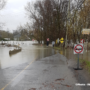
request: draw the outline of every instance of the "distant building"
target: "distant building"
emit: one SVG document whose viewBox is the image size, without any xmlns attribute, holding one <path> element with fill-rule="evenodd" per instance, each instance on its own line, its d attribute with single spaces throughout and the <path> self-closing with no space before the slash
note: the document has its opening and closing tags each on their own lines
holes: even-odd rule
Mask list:
<svg viewBox="0 0 90 90">
<path fill-rule="evenodd" d="M 21 36 L 22 35 L 18 34 L 14 36 L 14 40 L 16 41 L 19 41 Z"/>
</svg>

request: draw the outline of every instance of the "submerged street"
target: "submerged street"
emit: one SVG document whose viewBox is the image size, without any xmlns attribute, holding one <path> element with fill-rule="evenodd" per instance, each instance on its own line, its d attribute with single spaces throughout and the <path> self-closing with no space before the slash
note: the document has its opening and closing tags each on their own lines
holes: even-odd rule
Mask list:
<svg viewBox="0 0 90 90">
<path fill-rule="evenodd" d="M 22 48 L 22 51 L 18 53 L 11 56 L 9 54 L 9 50 L 11 50 L 15 48 L 16 47 L 8 47 L 0 45 L 0 90 L 85 90 L 85 88 L 87 88 L 86 90 L 89 90 L 89 86 L 82 87 L 78 86 L 76 86 L 76 83 L 80 83 L 81 82 L 87 85 L 88 82 L 89 84 L 89 79 L 86 78 L 88 77 L 85 77 L 81 74 L 85 71 L 76 71 L 72 68 L 76 67 L 77 62 L 75 60 L 76 56 L 70 53 L 74 52 L 73 51 L 73 49 L 67 49 L 67 51 L 63 50 L 63 49 L 59 51 L 54 49 L 53 48 L 49 46 L 50 47 L 35 45 L 33 45 L 29 43 L 26 43 L 22 44 L 19 42 Z M 82 57 L 81 55 L 80 57 Z M 84 59 L 84 56 L 83 57 Z"/>
</svg>

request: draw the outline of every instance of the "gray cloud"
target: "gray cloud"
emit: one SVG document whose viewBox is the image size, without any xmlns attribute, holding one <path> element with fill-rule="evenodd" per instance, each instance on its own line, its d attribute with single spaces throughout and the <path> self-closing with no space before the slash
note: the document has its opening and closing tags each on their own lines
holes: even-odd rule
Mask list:
<svg viewBox="0 0 90 90">
<path fill-rule="evenodd" d="M 28 20 L 29 19 L 25 17 L 25 12 L 24 8 L 27 4 L 27 2 L 31 1 L 30 2 L 35 0 L 8 0 L 6 5 L 4 9 L 0 11 L 0 22 L 4 22 L 6 25 L 2 28 L 5 30 L 7 30 L 8 27 L 11 32 L 17 28 L 17 26 L 21 24 L 22 25 L 24 25 Z"/>
</svg>

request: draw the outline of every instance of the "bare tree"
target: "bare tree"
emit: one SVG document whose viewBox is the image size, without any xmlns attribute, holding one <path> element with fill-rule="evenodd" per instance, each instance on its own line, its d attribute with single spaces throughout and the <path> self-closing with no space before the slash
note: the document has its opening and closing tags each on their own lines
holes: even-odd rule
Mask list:
<svg viewBox="0 0 90 90">
<path fill-rule="evenodd" d="M 2 10 L 6 4 L 6 0 L 0 0 L 0 10 Z"/>
<path fill-rule="evenodd" d="M 74 29 L 77 33 L 77 30 L 75 30 L 79 27 L 76 24 L 76 20 L 78 24 L 79 20 L 77 21 L 76 17 L 77 18 L 78 18 L 77 15 L 78 11 L 81 10 L 83 4 L 85 0 L 75 0 L 73 3 L 73 0 L 44 0 L 42 1 L 37 1 L 33 4 L 33 8 L 32 5 L 31 6 L 30 2 L 28 2 L 26 7 L 25 8 L 25 9 L 28 14 L 27 14 L 30 20 L 32 19 L 33 21 L 33 27 L 32 25 L 35 35 L 36 39 L 40 42 L 42 40 L 46 41 L 46 38 L 50 38 L 51 42 L 53 40 L 57 40 L 55 39 L 63 37 L 65 38 L 65 37 L 67 33 L 69 37 L 69 34 L 73 36 L 68 38 L 71 39 L 69 38 L 74 38 L 73 35 L 74 37 L 73 33 Z M 72 22 L 74 23 L 71 23 Z M 66 24 L 67 23 L 69 24 Z M 77 28 L 74 28 L 75 27 Z M 72 33 L 69 33 L 70 32 Z"/>
<path fill-rule="evenodd" d="M 0 10 L 1 10 L 5 7 L 6 3 L 6 0 L 0 0 Z M 0 22 L 0 29 L 4 28 L 2 27 L 5 26 L 5 23 Z"/>
</svg>

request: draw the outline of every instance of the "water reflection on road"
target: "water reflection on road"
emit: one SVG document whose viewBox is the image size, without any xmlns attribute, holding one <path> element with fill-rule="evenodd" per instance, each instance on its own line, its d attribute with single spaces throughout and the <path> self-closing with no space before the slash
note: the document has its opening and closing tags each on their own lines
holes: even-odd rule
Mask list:
<svg viewBox="0 0 90 90">
<path fill-rule="evenodd" d="M 54 53 L 54 49 L 53 48 L 49 48 L 45 46 L 40 46 L 32 45 L 32 44 L 28 42 L 29 43 L 21 43 L 23 42 L 19 43 L 22 48 L 22 51 L 18 53 L 11 56 L 9 56 L 9 50 L 11 50 L 15 48 L 13 47 L 6 47 L 5 45 L 5 47 L 1 45 L 0 48 L 0 68 L 2 69 L 12 67 L 12 66 L 16 66 L 20 64 L 32 62 L 30 61 L 35 60 L 48 56 L 55 54 Z"/>
</svg>

